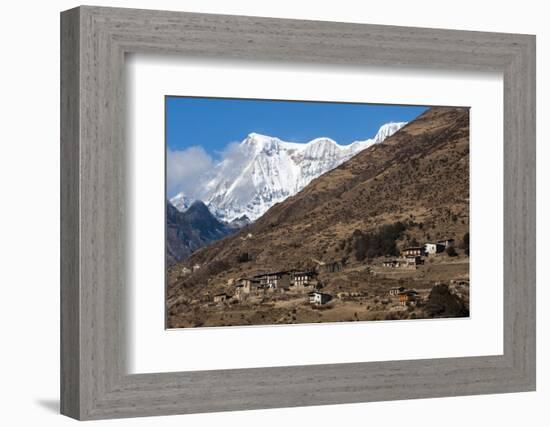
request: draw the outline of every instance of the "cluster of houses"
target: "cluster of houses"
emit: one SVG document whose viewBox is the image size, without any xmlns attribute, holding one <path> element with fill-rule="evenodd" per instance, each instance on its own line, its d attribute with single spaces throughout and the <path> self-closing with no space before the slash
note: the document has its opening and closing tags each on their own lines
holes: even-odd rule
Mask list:
<svg viewBox="0 0 550 427">
<path fill-rule="evenodd" d="M 318 285 L 315 271 L 279 271 L 277 272 L 272 272 L 256 275 L 251 278 L 241 278 L 236 280 L 236 292 L 249 294 L 255 291 L 271 290 L 290 291 L 301 291 L 313 289 Z"/>
<path fill-rule="evenodd" d="M 434 243 L 427 242 L 422 246 L 406 247 L 401 251 L 402 255 L 402 259 L 392 259 L 383 261 L 382 266 L 389 268 L 407 268 L 416 269 L 418 265 L 424 264 L 424 259 L 423 257 L 443 252 L 448 248 L 454 246 L 454 239 L 443 239 L 445 240 L 440 240 Z"/>
<path fill-rule="evenodd" d="M 340 263 L 334 263 L 326 264 L 322 261 L 314 260 L 317 265 L 316 269 L 299 271 L 294 270 L 263 273 L 250 277 L 244 277 L 236 279 L 229 279 L 227 284 L 234 287 L 234 294 L 230 295 L 224 292 L 213 296 L 213 302 L 217 304 L 226 303 L 232 301 L 242 302 L 251 297 L 262 297 L 266 292 L 293 293 L 307 294 L 307 299 L 310 304 L 320 306 L 328 303 L 333 299 L 332 295 L 320 291 L 322 286 L 317 279 L 317 270 L 332 272 L 340 271 L 344 266 Z M 410 268 L 415 269 L 424 262 L 424 257 L 444 252 L 448 248 L 454 246 L 454 239 L 444 239 L 433 243 L 429 242 L 423 245 L 404 248 L 401 252 L 403 258 L 384 260 L 382 266 L 389 268 Z M 408 290 L 402 287 L 390 289 L 389 294 L 393 299 L 397 299 L 401 306 L 415 305 L 419 297 L 416 290 Z M 181 273 L 189 274 L 200 269 L 200 265 L 196 264 L 190 268 L 184 267 Z M 457 285 L 464 287 L 464 282 Z"/>
<path fill-rule="evenodd" d="M 235 285 L 235 291 L 233 296 L 223 293 L 214 295 L 214 303 L 221 303 L 227 302 L 233 298 L 238 301 L 243 301 L 249 296 L 255 296 L 262 295 L 266 292 L 276 292 L 307 293 L 308 299 L 311 304 L 318 305 L 323 305 L 327 303 L 332 299 L 331 295 L 319 291 L 320 285 L 317 279 L 315 271 L 293 271 L 282 271 L 259 274 L 249 278 L 229 279 L 228 285 Z"/>
</svg>

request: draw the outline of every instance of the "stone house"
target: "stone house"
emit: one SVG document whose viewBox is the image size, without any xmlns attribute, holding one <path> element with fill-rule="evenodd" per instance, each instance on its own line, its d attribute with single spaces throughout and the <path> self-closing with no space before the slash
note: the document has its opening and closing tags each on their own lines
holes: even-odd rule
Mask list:
<svg viewBox="0 0 550 427">
<path fill-rule="evenodd" d="M 416 269 L 418 265 L 424 264 L 424 261 L 421 256 L 406 256 L 405 259 L 405 266 L 408 268 L 412 268 Z"/>
<path fill-rule="evenodd" d="M 413 304 L 416 302 L 418 295 L 417 291 L 412 290 L 411 290 L 399 293 L 399 299 L 400 305 L 405 306 Z"/>
<path fill-rule="evenodd" d="M 316 273 L 312 271 L 297 271 L 291 273 L 290 285 L 290 289 L 298 290 L 302 290 L 313 287 L 317 282 L 315 278 Z"/>
<path fill-rule="evenodd" d="M 416 247 L 408 247 L 403 249 L 402 251 L 402 255 L 406 257 L 411 256 L 423 256 L 424 254 L 424 247 L 418 246 L 414 246 Z"/>
<path fill-rule="evenodd" d="M 231 297 L 225 293 L 222 293 L 214 295 L 213 299 L 215 303 L 220 303 L 227 302 Z"/>
<path fill-rule="evenodd" d="M 260 286 L 266 289 L 276 289 L 279 287 L 289 287 L 291 280 L 291 276 L 290 272 L 286 271 L 282 271 L 278 272 L 274 272 L 257 275 L 252 278 L 258 280 Z"/>
<path fill-rule="evenodd" d="M 262 288 L 262 286 L 259 279 L 253 278 L 252 279 L 248 278 L 240 278 L 235 281 L 236 287 L 236 292 L 243 294 L 249 294 Z"/>
<path fill-rule="evenodd" d="M 394 260 L 387 260 L 382 263 L 382 266 L 388 268 L 396 268 L 400 267 L 401 264 L 399 260 L 398 260 L 392 259 Z"/>
<path fill-rule="evenodd" d="M 393 297 L 396 296 L 397 296 L 401 293 L 404 292 L 405 288 L 401 286 L 402 287 L 394 287 L 389 290 L 389 295 Z"/>
</svg>

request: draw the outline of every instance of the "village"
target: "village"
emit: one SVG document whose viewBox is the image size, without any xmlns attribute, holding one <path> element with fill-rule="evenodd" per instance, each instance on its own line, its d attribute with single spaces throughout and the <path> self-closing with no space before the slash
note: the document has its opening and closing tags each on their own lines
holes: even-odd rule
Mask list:
<svg viewBox="0 0 550 427">
<path fill-rule="evenodd" d="M 442 298 L 451 301 L 457 316 L 463 316 L 469 312 L 469 256 L 455 247 L 454 239 L 445 239 L 401 249 L 399 257 L 380 257 L 361 264 L 354 263 L 328 262 L 312 259 L 312 268 L 262 272 L 246 277 L 229 277 L 215 288 L 217 292 L 207 291 L 177 304 L 180 315 L 183 327 L 196 326 L 297 323 L 339 321 L 411 319 L 417 318 L 438 317 L 438 310 L 452 316 L 446 307 L 434 308 L 436 290 L 438 304 L 442 306 Z M 190 268 L 184 267 L 180 273 L 185 276 L 200 270 L 201 266 L 197 264 Z"/>
</svg>

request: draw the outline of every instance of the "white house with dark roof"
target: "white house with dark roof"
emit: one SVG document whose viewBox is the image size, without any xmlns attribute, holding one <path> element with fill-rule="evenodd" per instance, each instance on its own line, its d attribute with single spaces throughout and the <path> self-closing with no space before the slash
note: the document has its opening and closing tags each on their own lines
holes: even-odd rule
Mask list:
<svg viewBox="0 0 550 427">
<path fill-rule="evenodd" d="M 443 252 L 445 249 L 445 245 L 440 243 L 426 243 L 424 246 L 425 253 L 429 255 L 432 255 Z"/>
<path fill-rule="evenodd" d="M 327 303 L 332 300 L 332 296 L 328 294 L 316 291 L 308 294 L 310 304 L 321 305 L 323 305 Z"/>
</svg>

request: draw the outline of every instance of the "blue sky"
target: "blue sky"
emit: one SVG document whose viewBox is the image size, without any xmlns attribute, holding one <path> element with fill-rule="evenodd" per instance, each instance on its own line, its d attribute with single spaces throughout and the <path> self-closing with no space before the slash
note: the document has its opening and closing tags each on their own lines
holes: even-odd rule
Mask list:
<svg viewBox="0 0 550 427">
<path fill-rule="evenodd" d="M 323 136 L 331 138 L 341 145 L 345 145 L 357 140 L 363 140 L 373 137 L 381 125 L 393 121 L 410 121 L 425 111 L 428 107 L 367 104 L 358 104 L 323 102 L 277 101 L 236 99 L 176 97 L 170 96 L 166 98 L 166 129 L 167 145 L 170 150 L 183 150 L 195 146 L 199 146 L 216 159 L 229 143 L 241 141 L 251 132 L 277 137 L 286 141 L 305 143 L 312 139 Z"/>
</svg>

